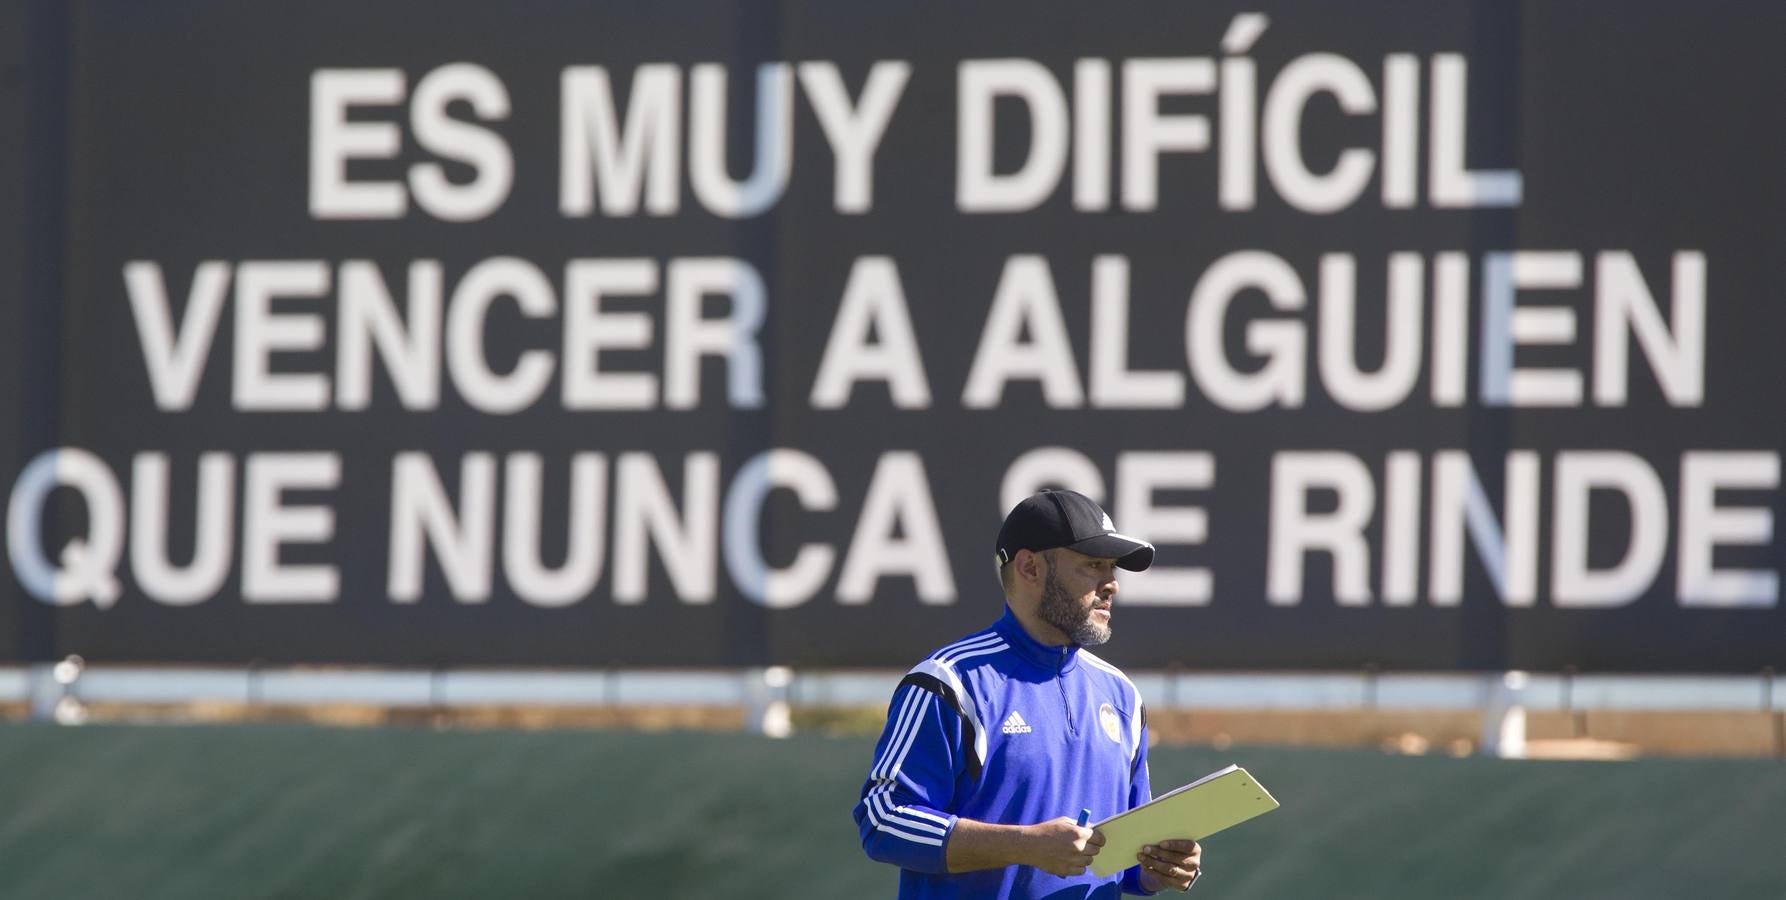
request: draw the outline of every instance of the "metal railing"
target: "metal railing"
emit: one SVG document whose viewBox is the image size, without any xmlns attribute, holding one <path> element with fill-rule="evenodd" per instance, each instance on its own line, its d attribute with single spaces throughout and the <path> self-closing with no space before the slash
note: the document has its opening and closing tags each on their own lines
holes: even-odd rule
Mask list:
<svg viewBox="0 0 1786 900">
<path fill-rule="evenodd" d="M 792 670 L 783 667 L 701 670 L 372 669 L 304 667 L 89 666 L 72 657 L 62 663 L 0 668 L 0 703 L 26 703 L 33 718 L 79 723 L 88 704 L 138 705 L 216 703 L 261 707 L 350 704 L 397 708 L 718 706 L 742 709 L 747 729 L 774 736 L 790 733 L 790 709 L 884 705 L 902 674 L 898 671 Z M 1377 710 L 1478 711 L 1483 719 L 1483 748 L 1517 756 L 1524 711 L 1665 710 L 1786 712 L 1786 675 L 1769 671 L 1748 675 L 1652 675 L 1362 672 L 1264 673 L 1140 671 L 1130 674 L 1152 708 L 1163 710 Z"/>
</svg>

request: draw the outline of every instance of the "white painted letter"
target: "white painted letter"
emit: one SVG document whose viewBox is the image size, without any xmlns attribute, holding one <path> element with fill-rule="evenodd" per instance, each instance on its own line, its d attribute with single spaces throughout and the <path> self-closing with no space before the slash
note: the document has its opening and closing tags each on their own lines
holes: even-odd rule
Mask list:
<svg viewBox="0 0 1786 900">
<path fill-rule="evenodd" d="M 491 306 L 500 296 L 512 297 L 524 316 L 540 320 L 552 316 L 556 307 L 551 284 L 531 262 L 513 257 L 495 257 L 478 262 L 464 277 L 454 291 L 447 320 L 447 367 L 457 388 L 469 404 L 480 411 L 492 414 L 511 414 L 532 405 L 546 389 L 552 374 L 551 354 L 541 350 L 522 351 L 512 372 L 501 376 L 490 369 L 485 353 L 484 325 Z"/>
<path fill-rule="evenodd" d="M 1369 585 L 1369 546 L 1364 531 L 1374 513 L 1375 490 L 1368 467 L 1351 454 L 1332 452 L 1281 452 L 1273 456 L 1268 555 L 1268 601 L 1275 606 L 1299 605 L 1303 592 L 1303 556 L 1312 551 L 1327 551 L 1333 558 L 1333 596 L 1341 606 L 1368 606 L 1372 597 Z M 1310 513 L 1306 496 L 1316 490 L 1332 490 L 1337 496 L 1337 507 L 1330 513 Z"/>
<path fill-rule="evenodd" d="M 1206 511 L 1200 506 L 1164 507 L 1155 505 L 1154 492 L 1162 490 L 1207 490 L 1215 485 L 1215 459 L 1208 452 L 1150 452 L 1132 451 L 1119 454 L 1116 465 L 1117 496 L 1113 511 L 1124 532 L 1144 537 L 1154 544 L 1201 544 L 1207 539 L 1208 527 Z M 1119 602 L 1153 606 L 1205 606 L 1213 596 L 1212 573 L 1206 567 L 1162 566 L 1157 560 L 1146 572 L 1123 572 Z"/>
<path fill-rule="evenodd" d="M 321 544 L 333 539 L 335 512 L 329 505 L 284 505 L 282 495 L 285 490 L 321 491 L 335 489 L 340 483 L 341 457 L 336 453 L 250 453 L 246 464 L 242 548 L 242 589 L 244 601 L 250 604 L 333 603 L 339 591 L 339 570 L 332 564 L 283 564 L 279 561 L 280 545 L 296 543 Z"/>
<path fill-rule="evenodd" d="M 1324 387 L 1341 406 L 1360 411 L 1379 411 L 1398 405 L 1409 397 L 1418 378 L 1420 366 L 1424 269 L 1420 254 L 1400 252 L 1390 255 L 1384 362 L 1375 373 L 1365 374 L 1356 363 L 1356 271 L 1351 254 L 1326 254 L 1321 258 L 1318 362 Z"/>
<path fill-rule="evenodd" d="M 460 467 L 459 510 L 455 509 L 428 453 L 412 451 L 398 454 L 393 461 L 392 478 L 388 596 L 397 603 L 415 603 L 421 598 L 424 578 L 424 533 L 455 599 L 468 603 L 485 603 L 489 598 L 491 590 L 496 475 L 494 457 L 488 453 L 469 453 L 463 459 Z"/>
<path fill-rule="evenodd" d="M 340 266 L 336 399 L 343 410 L 365 410 L 371 402 L 372 356 L 375 347 L 405 409 L 434 410 L 439 403 L 440 349 L 443 274 L 441 264 L 435 260 L 415 260 L 409 265 L 407 315 L 399 318 L 385 282 L 373 261 L 349 260 Z"/>
<path fill-rule="evenodd" d="M 835 557 L 834 548 L 813 542 L 800 547 L 790 565 L 773 569 L 763 555 L 759 533 L 763 507 L 770 491 L 778 487 L 791 489 L 805 510 L 834 511 L 838 501 L 835 484 L 823 464 L 813 456 L 797 450 L 771 449 L 750 458 L 735 477 L 726 497 L 724 554 L 727 568 L 740 592 L 750 601 L 771 609 L 786 609 L 804 604 L 817 592 L 830 573 Z"/>
<path fill-rule="evenodd" d="M 36 599 L 57 606 L 74 606 L 88 600 L 101 609 L 111 609 L 122 593 L 115 572 L 124 548 L 125 513 L 123 493 L 113 473 L 99 457 L 84 449 L 67 447 L 41 452 L 20 472 L 9 501 L 6 527 L 9 558 L 21 585 Z M 50 561 L 43 550 L 45 507 L 53 489 L 65 486 L 77 491 L 85 504 L 88 524 L 85 537 L 72 538 Z"/>
<path fill-rule="evenodd" d="M 1681 473 L 1680 544 L 1677 574 L 1677 600 L 1682 607 L 1728 608 L 1772 608 L 1778 604 L 1780 573 L 1763 569 L 1716 568 L 1713 551 L 1720 545 L 1767 547 L 1774 539 L 1773 513 L 1767 506 L 1719 507 L 1715 494 L 1720 490 L 1777 490 L 1780 485 L 1780 455 L 1774 452 L 1752 451 L 1693 451 L 1683 455 Z"/>
<path fill-rule="evenodd" d="M 718 456 L 710 452 L 691 453 L 685 461 L 683 480 L 684 508 L 679 511 L 655 459 L 649 453 L 633 452 L 620 455 L 616 464 L 615 532 L 613 594 L 616 604 L 635 605 L 644 602 L 648 588 L 648 546 L 656 546 L 677 597 L 687 604 L 709 604 L 714 600 L 716 585 L 716 543 L 718 523 Z"/>
<path fill-rule="evenodd" d="M 837 599 L 843 605 L 867 604 L 881 578 L 906 574 L 913 578 L 920 601 L 928 605 L 953 605 L 956 595 L 948 556 L 921 457 L 911 451 L 889 451 L 881 456 L 872 479 L 838 580 Z"/>
<path fill-rule="evenodd" d="M 551 570 L 542 561 L 541 543 L 543 478 L 541 457 L 536 452 L 511 453 L 507 460 L 504 490 L 503 562 L 506 578 L 520 598 L 535 606 L 553 608 L 575 604 L 593 591 L 603 564 L 604 523 L 607 509 L 606 491 L 607 461 L 603 453 L 575 453 L 570 464 L 569 525 L 565 541 L 566 557 L 563 566 Z"/>
<path fill-rule="evenodd" d="M 1678 251 L 1674 256 L 1670 326 L 1666 326 L 1631 252 L 1613 251 L 1599 254 L 1596 266 L 1595 400 L 1604 406 L 1624 406 L 1627 400 L 1627 331 L 1636 337 L 1668 401 L 1677 408 L 1702 406 L 1704 391 L 1705 298 L 1706 259 L 1702 251 Z"/>
<path fill-rule="evenodd" d="M 1150 211 L 1158 205 L 1158 156 L 1164 152 L 1200 152 L 1207 149 L 1210 142 L 1208 118 L 1199 114 L 1161 114 L 1158 100 L 1165 94 L 1209 94 L 1215 89 L 1216 67 L 1212 60 L 1201 58 L 1129 59 L 1123 65 L 1123 164 L 1122 179 L 1124 208 L 1133 211 Z"/>
<path fill-rule="evenodd" d="M 749 262 L 733 258 L 688 258 L 671 260 L 667 272 L 666 331 L 664 392 L 666 405 L 673 409 L 692 409 L 700 403 L 701 358 L 708 355 L 722 357 L 727 363 L 728 400 L 732 408 L 761 408 L 764 404 L 762 354 L 757 339 L 767 313 L 766 292 L 761 277 Z M 711 294 L 729 297 L 731 311 L 724 318 L 708 319 L 702 315 L 703 299 Z"/>
<path fill-rule="evenodd" d="M 1048 406 L 1056 408 L 1076 408 L 1083 405 L 1083 391 L 1046 257 L 1026 255 L 1009 258 L 978 345 L 963 394 L 963 404 L 969 408 L 991 408 L 999 405 L 1006 383 L 1014 379 L 1039 380 Z M 1026 326 L 1031 340 L 1020 341 Z"/>
<path fill-rule="evenodd" d="M 131 310 L 136 324 L 152 391 L 158 408 L 164 411 L 184 411 L 191 407 L 203 373 L 230 281 L 229 263 L 210 259 L 197 266 L 179 329 L 175 331 L 169 297 L 160 265 L 152 261 L 132 261 L 123 270 Z"/>
<path fill-rule="evenodd" d="M 1001 483 L 998 516 L 1002 518 L 1022 500 L 1046 487 L 1073 490 L 1101 503 L 1105 496 L 1105 482 L 1097 465 L 1080 451 L 1063 447 L 1040 447 L 1025 452 L 1010 465 Z"/>
<path fill-rule="evenodd" d="M 859 257 L 854 264 L 813 385 L 810 402 L 817 409 L 838 409 L 847 405 L 856 382 L 869 379 L 886 381 L 895 407 L 903 409 L 925 409 L 931 405 L 930 389 L 895 261 L 885 256 Z M 871 344 L 871 334 L 879 338 Z"/>
<path fill-rule="evenodd" d="M 1186 326 L 1186 345 L 1191 371 L 1203 393 L 1218 405 L 1232 411 L 1255 411 L 1277 402 L 1291 409 L 1302 405 L 1306 390 L 1305 354 L 1306 336 L 1302 323 L 1289 319 L 1248 323 L 1247 350 L 1269 359 L 1258 372 L 1242 373 L 1228 364 L 1224 340 L 1225 317 L 1234 298 L 1246 290 L 1262 290 L 1276 310 L 1299 311 L 1307 305 L 1304 288 L 1294 269 L 1277 256 L 1261 251 L 1237 251 L 1220 258 L 1205 271 L 1191 295 Z"/>
<path fill-rule="evenodd" d="M 1667 551 L 1668 513 L 1666 494 L 1659 478 L 1642 458 L 1624 451 L 1577 451 L 1561 451 L 1555 462 L 1552 569 L 1552 602 L 1558 607 L 1604 608 L 1628 605 L 1651 587 Z M 1621 492 L 1630 508 L 1631 533 L 1618 564 L 1599 569 L 1589 568 L 1590 535 L 1605 532 L 1590 525 L 1590 497 L 1595 489 Z"/>
<path fill-rule="evenodd" d="M 1309 170 L 1302 154 L 1302 123 L 1305 110 L 1312 96 L 1323 91 L 1335 97 L 1342 111 L 1357 116 L 1376 112 L 1376 98 L 1368 78 L 1350 59 L 1330 53 L 1314 53 L 1298 57 L 1277 76 L 1265 102 L 1263 121 L 1263 153 L 1266 171 L 1276 189 L 1291 206 L 1310 214 L 1334 213 L 1351 205 L 1365 190 L 1376 162 L 1372 151 L 1354 146 L 1341 151 L 1332 171 L 1320 176 Z"/>
<path fill-rule="evenodd" d="M 322 261 L 249 261 L 238 264 L 236 291 L 233 398 L 236 409 L 246 411 L 314 411 L 326 408 L 329 394 L 328 378 L 318 373 L 273 373 L 270 359 L 275 351 L 316 351 L 325 345 L 323 318 L 318 313 L 273 313 L 274 298 L 320 298 L 329 290 L 330 273 Z"/>
<path fill-rule="evenodd" d="M 658 289 L 657 263 L 648 259 L 573 259 L 567 264 L 564 288 L 564 345 L 562 359 L 562 399 L 566 410 L 612 409 L 650 409 L 658 400 L 658 378 L 651 372 L 601 372 L 599 358 L 603 349 L 642 350 L 652 346 L 654 322 L 648 314 L 637 311 L 603 311 L 603 297 L 653 294 Z"/>
<path fill-rule="evenodd" d="M 835 63 L 809 62 L 798 65 L 798 76 L 830 145 L 835 159 L 834 204 L 839 213 L 862 214 L 872 210 L 873 161 L 884 132 L 910 74 L 911 65 L 903 61 L 879 60 L 872 65 L 858 105 L 853 109 Z"/>
<path fill-rule="evenodd" d="M 1434 606 L 1456 606 L 1461 602 L 1464 573 L 1462 542 L 1466 530 L 1499 596 L 1510 607 L 1534 606 L 1537 583 L 1539 462 L 1536 452 L 1515 450 L 1506 457 L 1504 533 L 1465 451 L 1440 451 L 1433 459 L 1433 494 L 1429 527 L 1431 534 L 1429 594 Z"/>
<path fill-rule="evenodd" d="M 1099 408 L 1173 408 L 1183 404 L 1184 374 L 1171 370 L 1129 370 L 1128 365 L 1129 316 L 1129 264 L 1126 256 L 1102 255 L 1093 260 L 1092 317 L 1090 357 L 1090 391 L 1093 405 Z"/>
<path fill-rule="evenodd" d="M 1483 268 L 1481 331 L 1481 393 L 1484 404 L 1523 406 L 1577 406 L 1582 400 L 1582 380 L 1579 371 L 1514 367 L 1514 349 L 1521 345 L 1567 345 L 1576 339 L 1575 311 L 1565 306 L 1521 307 L 1515 303 L 1518 290 L 1550 290 L 1580 287 L 1582 270 L 1580 254 L 1573 252 L 1516 251 L 1485 254 Z"/>
<path fill-rule="evenodd" d="M 184 567 L 175 566 L 168 558 L 168 525 L 172 514 L 169 499 L 169 467 L 167 454 L 147 452 L 138 454 L 133 463 L 130 542 L 132 570 L 136 583 L 147 595 L 164 604 L 184 607 L 207 600 L 221 589 L 228 574 L 233 548 L 232 519 L 235 503 L 235 465 L 230 453 L 208 452 L 200 457 L 196 501 L 197 509 L 192 563 Z"/>
<path fill-rule="evenodd" d="M 752 174 L 742 182 L 733 180 L 728 172 L 726 146 L 727 71 L 723 65 L 710 63 L 694 66 L 691 75 L 690 138 L 690 179 L 696 196 L 713 214 L 731 218 L 754 216 L 767 210 L 779 200 L 788 185 L 793 159 L 793 73 L 787 63 L 766 63 L 757 70 L 754 158 Z"/>
<path fill-rule="evenodd" d="M 599 182 L 602 211 L 609 216 L 631 216 L 638 211 L 642 195 L 650 215 L 674 215 L 679 207 L 680 95 L 681 71 L 671 63 L 641 65 L 634 71 L 624 127 L 620 124 L 607 71 L 599 66 L 568 67 L 561 74 L 561 143 L 559 209 L 567 217 L 591 216 Z"/>
<path fill-rule="evenodd" d="M 349 107 L 374 105 L 391 106 L 402 102 L 406 91 L 401 69 L 319 69 L 312 73 L 309 160 L 309 212 L 315 219 L 392 219 L 404 216 L 407 200 L 402 183 L 391 181 L 348 181 L 346 168 L 351 159 L 395 159 L 402 147 L 401 131 L 394 123 L 348 121 Z"/>
<path fill-rule="evenodd" d="M 1523 180 L 1519 170 L 1488 170 L 1473 172 L 1465 168 L 1467 108 L 1467 60 L 1461 54 L 1436 54 L 1432 60 L 1432 88 L 1430 101 L 1429 199 L 1438 208 L 1483 207 L 1515 207 L 1521 204 Z"/>
<path fill-rule="evenodd" d="M 965 60 L 958 69 L 957 206 L 963 212 L 1020 212 L 1035 208 L 1051 195 L 1064 171 L 1069 144 L 1069 113 L 1063 92 L 1051 73 L 1039 63 L 1027 59 Z M 1030 145 L 1023 165 L 1015 172 L 1000 175 L 994 171 L 994 111 L 998 97 L 1013 97 L 1024 102 L 1030 121 Z"/>
<path fill-rule="evenodd" d="M 476 116 L 485 120 L 505 120 L 510 113 L 509 98 L 502 81 L 490 70 L 472 63 L 452 63 L 435 69 L 419 81 L 411 100 L 412 128 L 417 144 L 431 153 L 469 166 L 475 172 L 470 182 L 458 183 L 448 177 L 442 164 L 432 162 L 415 165 L 409 173 L 410 187 L 420 207 L 444 221 L 463 222 L 485 218 L 499 208 L 509 195 L 514 176 L 513 154 L 501 135 L 485 127 L 452 118 L 447 112 L 451 103 L 465 102 Z"/>
</svg>

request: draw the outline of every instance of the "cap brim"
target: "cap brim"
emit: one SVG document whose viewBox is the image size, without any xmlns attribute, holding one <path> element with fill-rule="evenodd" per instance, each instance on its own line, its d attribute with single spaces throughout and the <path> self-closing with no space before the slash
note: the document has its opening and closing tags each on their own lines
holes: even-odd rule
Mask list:
<svg viewBox="0 0 1786 900">
<path fill-rule="evenodd" d="M 1068 545 L 1068 549 L 1093 557 L 1115 559 L 1117 566 L 1132 571 L 1144 571 L 1151 565 L 1155 552 L 1154 546 L 1148 542 L 1117 533 L 1111 532 Z"/>
</svg>

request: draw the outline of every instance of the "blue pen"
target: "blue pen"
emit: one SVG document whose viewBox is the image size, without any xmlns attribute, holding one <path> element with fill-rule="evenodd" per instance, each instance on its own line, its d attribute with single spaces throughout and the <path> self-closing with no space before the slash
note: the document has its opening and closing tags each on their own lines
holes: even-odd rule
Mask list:
<svg viewBox="0 0 1786 900">
<path fill-rule="evenodd" d="M 1088 824 L 1091 810 L 1082 808 L 1078 818 L 1077 825 L 1080 827 L 1084 827 Z"/>
</svg>

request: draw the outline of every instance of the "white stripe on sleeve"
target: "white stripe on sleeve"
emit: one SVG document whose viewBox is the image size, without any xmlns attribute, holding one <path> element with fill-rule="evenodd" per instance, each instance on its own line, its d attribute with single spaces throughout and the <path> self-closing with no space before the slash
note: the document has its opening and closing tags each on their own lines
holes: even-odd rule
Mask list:
<svg viewBox="0 0 1786 900">
<path fill-rule="evenodd" d="M 886 769 L 891 759 L 897 752 L 895 748 L 899 745 L 904 734 L 910 727 L 913 717 L 913 708 L 919 704 L 922 688 L 908 685 L 893 728 L 879 758 L 871 770 L 870 777 L 874 779 L 880 779 L 886 776 Z"/>
</svg>

